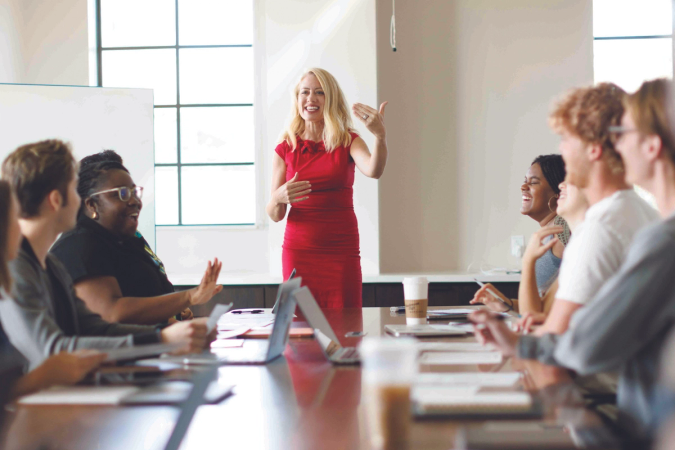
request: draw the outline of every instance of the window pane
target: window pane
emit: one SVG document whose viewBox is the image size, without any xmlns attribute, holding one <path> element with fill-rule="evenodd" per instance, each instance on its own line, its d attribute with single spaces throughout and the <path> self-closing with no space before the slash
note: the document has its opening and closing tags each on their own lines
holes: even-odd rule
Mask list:
<svg viewBox="0 0 675 450">
<path fill-rule="evenodd" d="M 254 162 L 254 134 L 253 107 L 208 107 L 204 108 L 181 108 L 181 162 L 186 163 L 215 163 Z"/>
<path fill-rule="evenodd" d="M 216 103 L 229 104 L 253 104 L 253 50 L 250 46 L 246 48 L 216 48 L 180 49 L 180 86 L 181 104 L 212 104 Z"/>
<path fill-rule="evenodd" d="M 148 88 L 154 89 L 154 105 L 176 104 L 176 52 L 172 49 L 162 49 L 160 50 L 132 50 L 104 51 L 102 63 L 103 71 L 103 87 Z"/>
<path fill-rule="evenodd" d="M 177 167 L 155 167 L 155 190 L 156 194 L 155 199 L 155 219 L 157 225 L 178 225 L 178 186 Z"/>
<path fill-rule="evenodd" d="M 176 45 L 175 0 L 101 0 L 101 23 L 102 47 L 124 47 Z"/>
<path fill-rule="evenodd" d="M 594 69 L 596 82 L 609 81 L 614 82 L 628 92 L 636 91 L 643 81 L 661 77 L 672 77 L 672 38 L 662 39 L 641 39 L 594 41 Z"/>
<path fill-rule="evenodd" d="M 177 115 L 176 108 L 154 108 L 154 139 L 155 163 L 160 164 L 168 164 L 177 162 Z"/>
<path fill-rule="evenodd" d="M 182 167 L 182 214 L 183 224 L 255 224 L 255 175 L 254 166 L 204 166 L 202 167 Z"/>
<path fill-rule="evenodd" d="M 629 36 L 672 35 L 672 0 L 593 0 L 593 32 L 595 37 Z"/>
<path fill-rule="evenodd" d="M 180 45 L 251 45 L 253 41 L 253 0 L 179 0 L 179 11 Z"/>
</svg>

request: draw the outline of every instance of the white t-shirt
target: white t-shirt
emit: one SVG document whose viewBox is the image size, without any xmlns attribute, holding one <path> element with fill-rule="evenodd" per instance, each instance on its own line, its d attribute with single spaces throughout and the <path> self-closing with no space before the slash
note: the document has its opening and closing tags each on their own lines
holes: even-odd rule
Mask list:
<svg viewBox="0 0 675 450">
<path fill-rule="evenodd" d="M 649 223 L 656 221 L 659 217 L 657 211 L 647 203 L 632 189 L 619 191 L 604 199 L 589 208 L 583 221 L 572 234 L 570 241 L 565 249 L 559 273 L 559 286 L 556 298 L 584 305 L 590 302 L 605 282 L 616 273 L 626 257 L 628 249 L 636 232 Z"/>
</svg>

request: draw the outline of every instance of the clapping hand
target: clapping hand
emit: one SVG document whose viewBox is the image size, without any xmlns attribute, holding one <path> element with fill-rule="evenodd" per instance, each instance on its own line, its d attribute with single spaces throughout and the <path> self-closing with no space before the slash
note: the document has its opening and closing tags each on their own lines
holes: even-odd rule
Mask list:
<svg viewBox="0 0 675 450">
<path fill-rule="evenodd" d="M 352 107 L 353 114 L 357 117 L 376 138 L 383 140 L 386 136 L 386 130 L 384 120 L 385 106 L 389 103 L 385 101 L 380 106 L 379 111 L 369 106 L 359 103 L 355 103 Z"/>
</svg>

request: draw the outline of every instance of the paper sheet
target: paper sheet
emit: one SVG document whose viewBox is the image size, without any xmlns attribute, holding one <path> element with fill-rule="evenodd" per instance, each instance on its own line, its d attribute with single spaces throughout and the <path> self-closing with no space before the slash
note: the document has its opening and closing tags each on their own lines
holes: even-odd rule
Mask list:
<svg viewBox="0 0 675 450">
<path fill-rule="evenodd" d="M 218 322 L 218 330 L 228 331 L 246 327 L 250 329 L 255 328 L 268 326 L 274 323 L 275 315 L 273 314 L 235 314 L 229 313 L 222 316 Z"/>
<path fill-rule="evenodd" d="M 417 348 L 419 352 L 434 351 L 452 351 L 475 352 L 485 352 L 494 351 L 493 347 L 489 345 L 483 345 L 477 342 L 417 342 Z"/>
<path fill-rule="evenodd" d="M 474 405 L 478 407 L 491 405 L 506 406 L 513 406 L 526 407 L 532 404 L 532 398 L 530 394 L 525 392 L 479 392 L 477 387 L 474 389 L 467 387 L 462 388 L 426 387 L 415 387 L 411 393 L 411 397 L 417 402 L 426 406 L 432 405 L 449 406 L 470 406 Z"/>
<path fill-rule="evenodd" d="M 220 304 L 216 305 L 209 317 L 207 321 L 207 329 L 210 333 L 214 328 L 223 314 L 227 313 L 231 309 L 233 305 L 232 303 L 226 305 Z"/>
<path fill-rule="evenodd" d="M 233 348 L 242 347 L 244 343 L 244 339 L 217 339 L 211 343 L 211 349 Z"/>
<path fill-rule="evenodd" d="M 419 364 L 436 365 L 456 365 L 479 364 L 497 364 L 502 362 L 502 353 L 495 351 L 490 352 L 431 352 L 423 353 L 419 360 Z"/>
<path fill-rule="evenodd" d="M 428 314 L 451 314 L 462 315 L 469 314 L 478 310 L 479 309 L 463 309 L 459 308 L 461 309 L 438 309 L 428 310 Z"/>
<path fill-rule="evenodd" d="M 58 387 L 47 389 L 19 399 L 18 403 L 25 405 L 62 405 L 69 404 L 92 405 L 117 405 L 121 403 L 124 398 L 137 392 L 140 388 L 136 386 L 76 386 L 74 387 Z"/>
<path fill-rule="evenodd" d="M 474 372 L 466 372 L 464 373 L 422 373 L 417 376 L 415 380 L 415 384 L 434 385 L 471 385 L 485 387 L 514 387 L 521 377 L 521 373 L 517 372 L 504 372 L 496 373 Z"/>
</svg>

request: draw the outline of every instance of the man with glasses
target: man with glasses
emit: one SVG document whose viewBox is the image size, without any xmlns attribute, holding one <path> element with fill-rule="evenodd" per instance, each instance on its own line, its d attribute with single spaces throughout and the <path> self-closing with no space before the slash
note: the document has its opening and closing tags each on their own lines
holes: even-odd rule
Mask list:
<svg viewBox="0 0 675 450">
<path fill-rule="evenodd" d="M 113 324 L 106 321 L 88 308 L 73 292 L 72 280 L 57 258 L 47 252 L 60 234 L 73 228 L 80 205 L 80 198 L 76 188 L 78 183 L 77 164 L 68 145 L 58 140 L 48 140 L 19 147 L 6 158 L 2 166 L 2 177 L 11 183 L 20 207 L 20 227 L 24 238 L 19 256 L 9 264 L 13 281 L 12 300 L 0 302 L 0 319 L 11 342 L 27 359 L 31 368 L 38 366 L 43 360 L 56 353 L 86 348 L 107 349 L 160 342 L 173 343 L 185 342 L 189 351 L 201 350 L 207 342 L 206 320 L 179 323 L 168 327 Z"/>
</svg>

